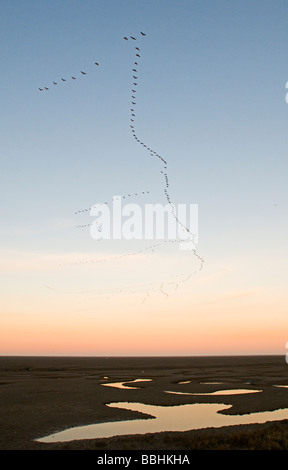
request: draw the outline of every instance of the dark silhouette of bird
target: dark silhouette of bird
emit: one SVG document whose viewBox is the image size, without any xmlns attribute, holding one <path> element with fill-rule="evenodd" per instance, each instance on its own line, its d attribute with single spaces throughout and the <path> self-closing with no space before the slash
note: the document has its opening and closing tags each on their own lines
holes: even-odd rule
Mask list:
<svg viewBox="0 0 288 470">
<path fill-rule="evenodd" d="M 62 78 L 60 79 L 64 82 L 67 80 Z"/>
<path fill-rule="evenodd" d="M 134 99 L 137 97 L 133 96 L 131 97 Z"/>
<path fill-rule="evenodd" d="M 141 50 L 137 47 L 134 48 L 139 51 Z"/>
<path fill-rule="evenodd" d="M 41 88 L 38 89 L 41 91 L 43 91 L 43 89 Z"/>
<path fill-rule="evenodd" d="M 130 114 L 134 117 L 135 117 L 135 114 Z"/>
<path fill-rule="evenodd" d="M 137 83 L 132 83 L 136 86 L 137 86 Z"/>
<path fill-rule="evenodd" d="M 129 37 L 133 40 L 135 40 L 137 39 L 131 36 Z"/>
<path fill-rule="evenodd" d="M 137 103 L 133 102 L 131 103 L 135 105 Z"/>
<path fill-rule="evenodd" d="M 56 85 L 58 85 L 56 84 L 58 83 L 53 81 L 53 84 Z"/>
<path fill-rule="evenodd" d="M 86 75 L 86 73 L 82 71 L 81 70 L 81 74 Z"/>
<path fill-rule="evenodd" d="M 136 90 L 132 90 L 132 92 L 136 93 Z"/>
<path fill-rule="evenodd" d="M 133 63 L 136 65 L 138 65 L 138 63 L 136 62 Z"/>
<path fill-rule="evenodd" d="M 126 37 L 123 38 L 126 40 L 128 40 L 128 38 Z"/>
<path fill-rule="evenodd" d="M 72 76 L 73 77 L 71 77 L 74 81 L 76 78 Z"/>
<path fill-rule="evenodd" d="M 133 72 L 137 72 L 137 70 L 135 69 L 133 69 Z"/>
<path fill-rule="evenodd" d="M 95 65 L 99 66 L 99 63 L 95 63 Z"/>
<path fill-rule="evenodd" d="M 140 57 L 140 55 L 138 54 L 135 55 L 138 57 Z"/>
<path fill-rule="evenodd" d="M 139 77 L 133 76 L 134 79 L 137 79 Z"/>
<path fill-rule="evenodd" d="M 146 34 L 142 32 L 141 33 L 142 36 L 146 36 Z"/>
<path fill-rule="evenodd" d="M 49 88 L 45 87 L 44 86 L 45 90 L 49 90 Z"/>
</svg>

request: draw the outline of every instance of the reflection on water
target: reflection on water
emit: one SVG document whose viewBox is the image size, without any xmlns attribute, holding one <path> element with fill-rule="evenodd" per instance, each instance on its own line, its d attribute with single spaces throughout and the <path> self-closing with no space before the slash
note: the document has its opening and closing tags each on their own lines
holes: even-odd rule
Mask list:
<svg viewBox="0 0 288 470">
<path fill-rule="evenodd" d="M 233 390 L 221 390 L 213 392 L 207 393 L 202 392 L 192 393 L 185 392 L 169 391 L 164 392 L 167 393 L 174 394 L 187 395 L 207 395 L 211 396 L 216 395 L 236 395 L 241 394 L 258 393 L 263 391 L 261 390 L 241 389 L 235 389 Z"/>
<path fill-rule="evenodd" d="M 151 415 L 148 419 L 140 419 L 112 422 L 100 423 L 92 425 L 76 427 L 36 440 L 43 443 L 62 442 L 84 439 L 108 438 L 113 436 L 152 433 L 167 431 L 185 431 L 210 427 L 218 428 L 223 426 L 227 426 L 245 424 L 264 423 L 268 421 L 274 421 L 288 419 L 288 408 L 273 411 L 259 412 L 241 415 L 226 415 L 219 413 L 232 407 L 231 405 L 206 403 L 204 404 L 189 404 L 173 406 L 157 406 L 138 403 L 119 402 L 117 403 L 111 403 L 106 406 L 140 412 Z"/>
<path fill-rule="evenodd" d="M 200 384 L 223 384 L 223 382 L 200 382 Z M 189 381 L 181 381 L 177 383 L 179 384 L 187 384 L 192 383 L 192 380 L 187 380 Z"/>
<path fill-rule="evenodd" d="M 141 387 L 134 387 L 128 386 L 125 384 L 132 383 L 148 381 L 152 381 L 152 379 L 135 379 L 135 380 L 123 382 L 106 383 L 102 383 L 101 385 L 106 386 L 113 387 L 121 389 L 138 389 Z"/>
<path fill-rule="evenodd" d="M 223 382 L 200 382 L 200 384 L 223 384 Z"/>
</svg>

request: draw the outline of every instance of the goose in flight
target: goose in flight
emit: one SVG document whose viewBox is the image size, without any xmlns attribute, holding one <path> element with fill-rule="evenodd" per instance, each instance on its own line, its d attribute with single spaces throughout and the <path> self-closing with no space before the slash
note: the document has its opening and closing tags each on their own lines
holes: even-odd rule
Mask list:
<svg viewBox="0 0 288 470">
<path fill-rule="evenodd" d="M 88 73 L 86 73 L 82 71 L 81 70 L 81 74 L 86 75 Z"/>
</svg>

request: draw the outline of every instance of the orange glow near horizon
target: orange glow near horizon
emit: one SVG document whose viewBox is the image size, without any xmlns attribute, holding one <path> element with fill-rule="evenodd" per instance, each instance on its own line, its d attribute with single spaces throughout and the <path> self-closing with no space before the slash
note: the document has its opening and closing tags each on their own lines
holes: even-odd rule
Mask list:
<svg viewBox="0 0 288 470">
<path fill-rule="evenodd" d="M 164 299 L 158 294 L 153 301 L 141 303 L 142 295 L 129 304 L 128 299 L 110 301 L 98 301 L 98 307 L 78 308 L 77 304 L 63 305 L 61 315 L 57 314 L 56 301 L 41 308 L 34 307 L 30 312 L 10 314 L 2 317 L 0 355 L 102 355 L 106 356 L 121 355 L 205 355 L 266 354 L 285 354 L 286 331 L 273 323 L 272 305 L 244 305 L 248 298 L 244 296 L 239 306 L 239 297 L 232 298 L 213 303 L 195 303 L 185 304 L 185 296 L 179 292 L 174 298 Z M 181 316 L 176 312 L 181 310 Z M 250 315 L 253 308 L 253 317 Z"/>
<path fill-rule="evenodd" d="M 113 279 L 109 280 L 110 268 L 106 267 L 101 271 L 102 281 L 107 275 L 106 292 L 102 288 L 95 291 L 95 283 L 91 282 L 91 267 L 79 272 L 70 271 L 64 276 L 57 271 L 53 282 L 47 280 L 31 255 L 32 278 L 18 271 L 19 277 L 17 295 L 13 295 L 12 285 L 2 297 L 1 311 L 0 355 L 48 355 L 151 356 L 219 355 L 286 354 L 287 331 L 286 292 L 281 285 L 276 284 L 268 289 L 253 281 L 253 269 L 241 271 L 241 261 L 211 265 L 182 284 L 171 276 L 169 282 L 146 288 L 135 282 L 135 269 L 139 264 L 137 257 L 115 266 L 114 274 L 123 279 L 123 285 L 140 285 L 128 291 L 112 289 Z M 168 258 L 155 255 L 156 263 L 152 264 L 151 257 L 143 258 L 141 266 L 149 273 L 163 266 L 158 278 L 167 278 Z M 92 273 L 97 273 L 94 265 Z"/>
</svg>

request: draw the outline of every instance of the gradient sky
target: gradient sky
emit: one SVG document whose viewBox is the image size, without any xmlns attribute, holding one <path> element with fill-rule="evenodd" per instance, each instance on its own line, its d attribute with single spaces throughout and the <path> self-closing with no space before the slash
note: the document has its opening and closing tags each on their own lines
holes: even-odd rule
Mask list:
<svg viewBox="0 0 288 470">
<path fill-rule="evenodd" d="M 288 6 L 286 0 L 189 0 L 12 0 L 0 3 L 1 117 L 0 154 L 1 158 L 0 291 L 0 355 L 195 355 L 250 354 L 285 354 L 288 337 L 287 304 L 287 195 L 288 105 L 285 100 L 288 77 Z M 147 202 L 166 204 L 159 161 L 153 160 L 133 138 L 130 131 L 131 79 L 135 44 L 122 38 L 131 35 L 137 37 L 141 53 L 137 94 L 137 136 L 167 160 L 170 196 L 173 203 L 199 204 L 199 255 L 205 260 L 202 269 L 193 253 L 180 251 L 174 243 L 146 250 L 154 241 L 94 241 L 87 228 L 78 229 L 75 225 L 92 223 L 88 212 L 75 215 L 76 211 L 100 202 L 111 201 L 114 196 L 150 191 L 129 201 L 143 206 Z M 50 91 L 40 92 L 37 88 L 48 86 Z M 144 252 L 131 256 L 123 256 L 140 250 Z"/>
</svg>

